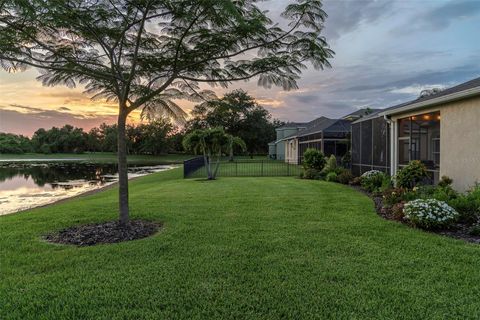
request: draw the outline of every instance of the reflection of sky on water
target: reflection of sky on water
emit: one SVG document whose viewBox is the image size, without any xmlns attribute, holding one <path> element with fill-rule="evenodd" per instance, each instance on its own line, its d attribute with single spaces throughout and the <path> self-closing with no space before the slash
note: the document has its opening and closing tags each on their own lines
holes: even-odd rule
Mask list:
<svg viewBox="0 0 480 320">
<path fill-rule="evenodd" d="M 99 164 L 101 165 L 74 163 L 76 164 L 26 165 L 28 164 L 0 166 L 0 215 L 8 214 L 51 203 L 60 200 L 79 195 L 88 191 L 95 190 L 113 183 L 117 180 L 116 167 L 112 165 Z M 130 168 L 129 173 L 129 178 L 140 176 L 169 169 L 173 167 L 160 165 L 161 166 L 138 167 L 140 166 Z"/>
<path fill-rule="evenodd" d="M 52 189 L 52 187 L 47 185 L 42 187 L 38 187 L 38 186 L 33 180 L 30 176 L 16 176 L 9 178 L 2 182 L 0 182 L 0 197 L 4 192 L 15 191 L 21 188 L 26 189 L 36 190 L 47 189 Z"/>
</svg>

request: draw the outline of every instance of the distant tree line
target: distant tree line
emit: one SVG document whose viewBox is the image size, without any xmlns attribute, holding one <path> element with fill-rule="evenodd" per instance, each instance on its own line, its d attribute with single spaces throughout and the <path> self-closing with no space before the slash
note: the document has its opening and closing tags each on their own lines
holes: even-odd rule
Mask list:
<svg viewBox="0 0 480 320">
<path fill-rule="evenodd" d="M 167 120 L 159 119 L 136 125 L 126 125 L 126 141 L 128 154 L 146 154 L 157 155 L 167 153 L 185 152 L 182 143 L 184 136 L 196 130 L 215 129 L 220 128 L 227 134 L 240 138 L 246 145 L 246 150 L 236 146 L 235 154 L 247 153 L 251 155 L 268 154 L 268 143 L 276 138 L 275 128 L 282 125 L 280 121 L 273 119 L 270 113 L 256 102 L 255 99 L 242 90 L 236 90 L 226 94 L 223 98 L 207 101 L 195 106 L 192 112 L 192 118 L 180 129 Z M 31 138 L 20 135 L 0 133 L 0 153 L 13 153 L 17 154 L 32 152 L 48 154 L 53 153 L 111 152 L 116 152 L 118 132 L 116 124 L 109 125 L 104 123 L 86 132 L 82 128 L 66 125 L 60 128 L 54 127 L 50 129 L 39 128 Z"/>
<path fill-rule="evenodd" d="M 66 125 L 60 128 L 54 127 L 50 129 L 43 128 L 36 130 L 31 139 L 25 136 L 6 133 L 0 133 L 0 153 L 12 153 L 17 154 L 30 152 L 34 152 L 47 154 L 54 153 L 111 152 L 117 152 L 117 124 L 108 125 L 104 123 L 97 127 L 93 128 L 87 132 L 82 129 L 70 125 Z M 127 146 L 129 154 L 146 154 L 157 155 L 176 151 L 178 152 L 182 151 L 181 142 L 183 138 L 183 134 L 174 126 L 170 122 L 163 120 L 157 120 L 148 123 L 144 123 L 137 125 L 127 125 Z"/>
</svg>

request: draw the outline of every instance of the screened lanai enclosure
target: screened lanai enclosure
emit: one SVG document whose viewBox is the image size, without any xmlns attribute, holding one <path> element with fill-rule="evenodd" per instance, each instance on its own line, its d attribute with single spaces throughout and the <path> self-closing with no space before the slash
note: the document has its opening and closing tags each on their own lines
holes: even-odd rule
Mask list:
<svg viewBox="0 0 480 320">
<path fill-rule="evenodd" d="M 388 123 L 383 117 L 377 116 L 370 116 L 362 119 L 352 124 L 351 170 L 354 175 L 358 176 L 367 171 L 372 170 L 378 170 L 390 174 L 390 132 Z"/>
<path fill-rule="evenodd" d="M 426 166 L 429 173 L 429 183 L 438 183 L 440 166 L 440 112 L 433 112 L 402 118 L 397 120 L 397 149 L 395 153 L 397 156 L 396 162 L 399 166 L 395 169 L 400 169 L 408 164 L 411 160 L 419 160 Z M 391 146 L 390 141 L 390 126 L 382 116 L 374 115 L 357 121 L 352 124 L 352 163 L 351 168 L 354 175 L 358 176 L 367 171 L 372 170 L 378 170 L 386 173 L 390 173 L 390 150 Z"/>
<path fill-rule="evenodd" d="M 327 156 L 334 155 L 337 159 L 339 161 L 346 155 L 350 147 L 350 132 L 351 124 L 348 120 L 343 120 L 323 118 L 319 118 L 317 123 L 298 134 L 298 149 L 299 163 L 302 162 L 304 153 L 307 149 L 312 148 L 320 150 Z"/>
</svg>

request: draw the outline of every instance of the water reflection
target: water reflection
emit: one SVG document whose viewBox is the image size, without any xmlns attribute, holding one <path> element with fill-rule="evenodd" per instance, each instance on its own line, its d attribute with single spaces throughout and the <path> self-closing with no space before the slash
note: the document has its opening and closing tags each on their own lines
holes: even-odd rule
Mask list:
<svg viewBox="0 0 480 320">
<path fill-rule="evenodd" d="M 54 163 L 32 164 L 20 163 L 0 164 L 0 215 L 11 213 L 50 203 L 59 200 L 74 196 L 85 192 L 97 189 L 117 181 L 117 166 L 113 164 L 71 163 Z M 171 168 L 171 166 L 150 166 L 132 165 L 129 169 L 129 178 L 140 176 L 155 172 L 166 170 Z"/>
</svg>

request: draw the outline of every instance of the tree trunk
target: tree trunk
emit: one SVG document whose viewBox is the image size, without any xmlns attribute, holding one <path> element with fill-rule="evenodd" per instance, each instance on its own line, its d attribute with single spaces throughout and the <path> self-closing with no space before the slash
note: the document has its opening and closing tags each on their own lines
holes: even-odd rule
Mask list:
<svg viewBox="0 0 480 320">
<path fill-rule="evenodd" d="M 213 180 L 215 180 L 217 175 L 218 170 L 220 165 L 220 163 L 221 153 L 217 158 L 216 164 L 213 174 Z"/>
<path fill-rule="evenodd" d="M 127 161 L 126 138 L 126 124 L 127 114 L 122 106 L 120 106 L 120 110 L 118 118 L 118 137 L 117 141 L 118 145 L 117 151 L 118 157 L 118 165 L 119 187 L 119 222 L 124 225 L 129 222 L 129 203 L 128 180 L 128 168 Z"/>
<path fill-rule="evenodd" d="M 213 176 L 211 164 L 212 164 L 212 156 L 210 152 L 209 152 L 207 157 L 208 161 L 207 172 L 208 180 L 212 180 L 214 179 Z"/>
</svg>

